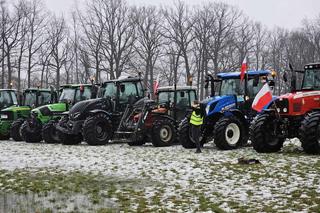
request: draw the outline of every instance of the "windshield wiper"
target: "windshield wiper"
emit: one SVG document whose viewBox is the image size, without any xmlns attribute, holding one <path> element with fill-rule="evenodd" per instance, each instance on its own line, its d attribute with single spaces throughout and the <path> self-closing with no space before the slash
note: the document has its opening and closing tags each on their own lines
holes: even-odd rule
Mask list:
<svg viewBox="0 0 320 213">
<path fill-rule="evenodd" d="M 310 87 L 303 87 L 302 90 L 312 90 L 316 89 L 312 86 L 308 86 Z"/>
</svg>

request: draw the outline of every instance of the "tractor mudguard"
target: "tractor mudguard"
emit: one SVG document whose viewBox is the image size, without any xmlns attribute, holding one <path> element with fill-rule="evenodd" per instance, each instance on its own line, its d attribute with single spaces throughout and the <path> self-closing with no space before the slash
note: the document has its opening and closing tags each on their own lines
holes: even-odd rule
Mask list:
<svg viewBox="0 0 320 213">
<path fill-rule="evenodd" d="M 109 117 L 111 118 L 112 117 L 111 113 L 108 112 L 104 110 L 96 109 L 95 110 L 91 110 L 89 113 L 90 116 L 95 115 L 100 113 L 105 114 Z"/>
<path fill-rule="evenodd" d="M 245 123 L 249 124 L 246 118 L 244 113 L 238 109 L 230 109 L 229 112 L 233 114 L 232 115 L 236 116 L 242 123 L 243 121 L 243 124 L 247 124 Z"/>
</svg>

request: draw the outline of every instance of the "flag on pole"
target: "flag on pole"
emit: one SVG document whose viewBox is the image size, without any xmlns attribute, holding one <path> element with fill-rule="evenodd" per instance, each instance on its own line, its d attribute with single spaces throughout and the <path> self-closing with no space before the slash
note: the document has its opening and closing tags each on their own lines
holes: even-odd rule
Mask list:
<svg viewBox="0 0 320 213">
<path fill-rule="evenodd" d="M 245 72 L 247 71 L 247 64 L 246 57 L 245 57 L 242 63 L 241 68 L 240 79 L 242 82 L 245 76 Z"/>
<path fill-rule="evenodd" d="M 270 88 L 268 84 L 269 83 L 265 83 L 264 85 L 258 93 L 255 98 L 252 104 L 252 108 L 257 111 L 260 112 L 262 111 L 265 106 L 269 104 L 272 100 L 272 93 Z"/>
<path fill-rule="evenodd" d="M 159 83 L 160 73 L 158 73 L 156 80 L 154 82 L 153 89 L 155 95 L 158 89 L 159 85 Z"/>
</svg>

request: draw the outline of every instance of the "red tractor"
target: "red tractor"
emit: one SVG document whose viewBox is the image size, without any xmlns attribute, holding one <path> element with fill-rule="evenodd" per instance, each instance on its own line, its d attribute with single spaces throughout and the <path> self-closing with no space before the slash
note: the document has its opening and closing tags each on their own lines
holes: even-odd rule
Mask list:
<svg viewBox="0 0 320 213">
<path fill-rule="evenodd" d="M 266 153 L 277 152 L 282 148 L 284 140 L 287 138 L 294 138 L 296 137 L 300 139 L 304 151 L 310 154 L 320 154 L 320 63 L 305 64 L 304 71 L 294 71 L 290 64 L 290 68 L 292 72 L 291 85 L 291 92 L 278 97 L 270 108 L 264 111 L 256 117 L 251 127 L 251 141 L 254 148 L 257 152 Z M 296 89 L 296 72 L 303 73 L 303 81 L 300 89 Z M 283 80 L 287 81 L 285 75 Z"/>
</svg>

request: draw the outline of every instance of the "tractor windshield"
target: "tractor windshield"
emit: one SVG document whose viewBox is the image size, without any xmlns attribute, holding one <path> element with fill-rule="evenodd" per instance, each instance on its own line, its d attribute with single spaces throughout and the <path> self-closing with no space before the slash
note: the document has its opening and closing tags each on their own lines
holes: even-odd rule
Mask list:
<svg viewBox="0 0 320 213">
<path fill-rule="evenodd" d="M 67 102 L 72 102 L 74 101 L 75 93 L 76 92 L 75 88 L 63 88 L 63 90 L 60 96 L 59 101 L 60 102 L 69 101 Z"/>
<path fill-rule="evenodd" d="M 0 108 L 5 108 L 13 105 L 17 105 L 18 103 L 16 95 L 13 91 L 0 91 Z"/>
<path fill-rule="evenodd" d="M 37 104 L 36 102 L 37 98 L 36 99 L 37 92 L 35 91 L 29 91 L 25 93 L 24 100 L 24 105 L 29 106 L 36 106 Z M 38 99 L 38 103 L 39 106 L 49 104 L 51 103 L 51 94 L 50 92 L 40 91 Z"/>
<path fill-rule="evenodd" d="M 177 91 L 177 104 L 175 104 L 179 107 L 189 107 L 192 102 L 196 99 L 196 95 L 195 91 L 191 90 L 189 91 Z M 174 91 L 160 91 L 158 94 L 158 103 L 160 104 L 173 103 L 174 101 Z"/>
<path fill-rule="evenodd" d="M 24 105 L 27 106 L 35 106 L 36 104 L 36 92 L 28 91 L 30 92 L 26 92 L 25 94 L 24 101 L 25 99 Z"/>
<path fill-rule="evenodd" d="M 128 103 L 129 101 L 135 99 L 138 95 L 139 97 L 137 87 L 135 82 L 122 82 L 124 83 L 119 84 L 120 93 L 119 95 L 119 99 L 120 103 Z"/>
<path fill-rule="evenodd" d="M 117 90 L 116 85 L 112 82 L 110 83 L 106 83 L 105 86 L 103 96 L 104 98 L 108 97 L 112 97 L 112 98 L 116 97 Z"/>
<path fill-rule="evenodd" d="M 77 102 L 90 99 L 91 97 L 91 88 L 89 87 L 84 87 L 82 91 L 81 92 L 80 88 L 77 88 L 75 96 L 75 102 Z"/>
<path fill-rule="evenodd" d="M 305 72 L 304 79 L 302 87 L 302 89 L 319 89 L 320 87 L 320 70 L 318 69 L 307 69 Z"/>
<path fill-rule="evenodd" d="M 244 87 L 241 82 L 241 85 L 240 83 L 240 79 L 225 79 L 221 82 L 220 95 L 220 96 L 227 95 L 240 95 L 244 94 Z"/>
</svg>

